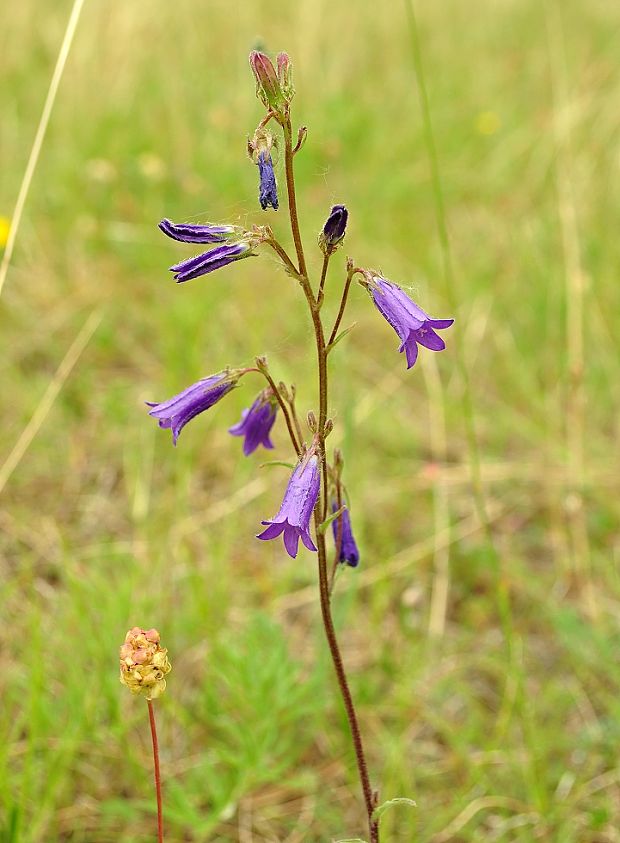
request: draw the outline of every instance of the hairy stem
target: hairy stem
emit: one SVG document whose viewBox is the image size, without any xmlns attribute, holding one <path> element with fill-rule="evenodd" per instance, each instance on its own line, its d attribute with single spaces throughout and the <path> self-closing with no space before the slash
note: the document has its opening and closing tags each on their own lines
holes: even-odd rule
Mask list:
<svg viewBox="0 0 620 843">
<path fill-rule="evenodd" d="M 337 335 L 338 329 L 341 323 L 345 310 L 352 279 L 355 273 L 355 269 L 349 268 L 347 274 L 339 309 L 336 319 L 327 344 L 328 348 L 332 344 Z"/>
<path fill-rule="evenodd" d="M 315 510 L 315 526 L 317 530 L 318 561 L 321 610 L 324 627 L 333 663 L 346 712 L 352 737 L 368 820 L 370 843 L 379 843 L 379 829 L 378 822 L 373 816 L 375 801 L 369 778 L 368 770 L 355 708 L 349 687 L 336 635 L 331 613 L 326 551 L 324 534 L 318 532 L 320 520 L 317 510 Z"/>
<path fill-rule="evenodd" d="M 307 278 L 307 270 L 301 238 L 297 210 L 293 166 L 292 130 L 290 118 L 287 118 L 283 126 L 285 146 L 285 168 L 288 199 L 291 228 L 298 261 L 300 274 Z"/>
<path fill-rule="evenodd" d="M 328 251 L 324 256 L 317 300 L 317 305 L 320 307 L 322 304 L 324 296 L 324 290 L 327 273 L 330 257 L 331 256 Z"/>
<path fill-rule="evenodd" d="M 156 792 L 157 808 L 158 843 L 163 843 L 164 839 L 163 828 L 163 817 L 162 798 L 161 781 L 159 759 L 159 752 L 154 710 L 152 700 L 148 699 L 147 701 L 152 742 L 154 765 L 154 776 Z"/>
<path fill-rule="evenodd" d="M 269 244 L 280 258 L 288 274 L 289 274 L 296 278 L 299 278 L 299 273 L 288 254 L 278 241 L 275 238 L 264 241 Z"/>
<path fill-rule="evenodd" d="M 290 438 L 297 455 L 301 456 L 301 432 L 299 431 L 300 437 L 300 441 L 298 442 L 288 409 L 284 400 L 272 377 L 266 369 L 260 369 L 272 390 L 281 409 L 286 423 Z"/>
<path fill-rule="evenodd" d="M 314 296 L 307 274 L 296 208 L 291 124 L 289 118 L 284 127 L 285 153 L 285 165 L 291 227 L 300 267 L 300 282 L 307 301 L 314 329 L 317 352 L 318 372 L 319 414 L 317 433 L 317 444 L 321 462 L 322 488 L 314 512 L 314 519 L 318 551 L 319 587 L 322 618 L 328 645 L 350 728 L 368 821 L 370 843 L 379 843 L 379 829 L 378 820 L 374 819 L 375 797 L 372 790 L 356 712 L 345 671 L 337 639 L 330 606 L 330 594 L 325 535 L 319 528 L 326 515 L 327 507 L 327 465 L 325 445 L 325 429 L 327 418 L 328 386 L 327 354 L 324 330 L 320 315 L 320 303 Z M 327 259 L 323 266 L 323 276 L 327 270 Z"/>
</svg>

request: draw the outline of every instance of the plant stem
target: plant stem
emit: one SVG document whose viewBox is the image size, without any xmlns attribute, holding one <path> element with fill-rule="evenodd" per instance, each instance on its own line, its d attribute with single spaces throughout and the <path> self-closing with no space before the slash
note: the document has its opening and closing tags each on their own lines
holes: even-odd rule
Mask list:
<svg viewBox="0 0 620 843">
<path fill-rule="evenodd" d="M 163 820 L 162 797 L 158 743 L 155 719 L 154 710 L 152 700 L 148 699 L 147 701 L 152 742 L 154 765 L 154 775 L 156 792 L 157 808 L 158 843 L 163 843 L 164 839 L 163 830 Z"/>
<path fill-rule="evenodd" d="M 347 275 L 338 314 L 328 341 L 327 346 L 329 347 L 337 336 L 337 332 L 342 320 L 345 310 L 352 279 L 355 273 L 355 269 L 349 269 Z"/>
<path fill-rule="evenodd" d="M 317 433 L 317 445 L 320 456 L 323 485 L 314 512 L 314 520 L 318 552 L 319 587 L 322 618 L 326 637 L 338 683 L 349 723 L 368 820 L 370 843 L 379 843 L 379 823 L 372 815 L 375 808 L 375 796 L 372 790 L 356 712 L 346 675 L 331 613 L 330 594 L 325 537 L 324 533 L 319 531 L 320 524 L 326 518 L 327 504 L 327 465 L 325 445 L 325 427 L 327 418 L 328 386 L 327 354 L 324 330 L 320 315 L 320 293 L 323 286 L 319 285 L 319 297 L 315 299 L 307 274 L 296 208 L 293 164 L 292 131 L 289 117 L 284 125 L 285 165 L 291 227 L 300 267 L 300 282 L 306 298 L 312 319 L 317 350 L 318 372 L 319 414 Z M 323 265 L 323 285 L 327 267 L 327 258 Z M 348 284 L 353 273 L 349 270 Z"/>
<path fill-rule="evenodd" d="M 289 274 L 299 279 L 299 273 L 286 251 L 278 242 L 275 238 L 264 241 L 273 248 L 273 249 L 280 258 L 288 274 Z"/>
<path fill-rule="evenodd" d="M 298 443 L 288 409 L 284 400 L 272 377 L 267 370 L 262 369 L 261 372 L 263 374 L 272 390 L 281 409 L 286 423 L 290 438 L 298 457 L 301 453 L 301 441 Z"/>
<path fill-rule="evenodd" d="M 331 255 L 328 251 L 324 256 L 317 300 L 317 305 L 320 307 L 322 304 L 324 296 L 324 289 L 330 257 Z"/>
<path fill-rule="evenodd" d="M 355 708 L 349 687 L 336 635 L 331 612 L 325 541 L 325 535 L 318 533 L 320 517 L 315 508 L 315 527 L 317 531 L 318 560 L 321 612 L 327 640 L 347 716 L 352 737 L 368 820 L 370 843 L 379 843 L 379 830 L 378 821 L 373 818 L 373 813 L 375 806 L 375 800 L 370 783 L 367 765 Z"/>
<path fill-rule="evenodd" d="M 292 233 L 298 261 L 300 274 L 307 278 L 307 271 L 301 238 L 297 210 L 293 166 L 292 131 L 290 118 L 287 118 L 283 126 L 285 146 L 285 168 L 288 198 L 289 211 Z"/>
</svg>

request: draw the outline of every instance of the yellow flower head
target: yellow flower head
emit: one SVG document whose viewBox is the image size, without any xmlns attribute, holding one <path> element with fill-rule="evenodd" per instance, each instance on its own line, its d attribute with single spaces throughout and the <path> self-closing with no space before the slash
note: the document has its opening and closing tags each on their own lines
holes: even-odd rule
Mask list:
<svg viewBox="0 0 620 843">
<path fill-rule="evenodd" d="M 167 656 L 167 649 L 160 647 L 160 633 L 155 629 L 144 630 L 138 627 L 134 627 L 128 631 L 124 643 L 120 649 L 120 681 L 129 688 L 132 694 L 141 694 L 148 700 L 155 699 L 161 695 L 166 687 L 165 676 L 171 671 L 171 665 Z"/>
</svg>

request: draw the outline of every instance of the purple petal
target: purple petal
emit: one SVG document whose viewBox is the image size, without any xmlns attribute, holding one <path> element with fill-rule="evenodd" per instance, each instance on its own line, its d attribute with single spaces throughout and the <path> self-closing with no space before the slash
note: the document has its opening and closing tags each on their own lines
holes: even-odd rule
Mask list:
<svg viewBox="0 0 620 843">
<path fill-rule="evenodd" d="M 316 552 L 317 550 L 308 531 L 300 530 L 300 536 L 303 543 L 308 550 Z"/>
<path fill-rule="evenodd" d="M 284 543 L 287 553 L 293 558 L 297 556 L 300 533 L 299 528 L 288 525 L 287 526 L 284 532 Z"/>
<path fill-rule="evenodd" d="M 270 540 L 278 537 L 286 528 L 286 522 L 276 522 L 262 521 L 262 525 L 269 525 L 264 531 L 256 536 L 258 538 L 262 540 Z"/>
<path fill-rule="evenodd" d="M 431 327 L 437 329 L 444 329 L 450 327 L 454 323 L 455 319 L 428 319 L 427 324 Z"/>
<path fill-rule="evenodd" d="M 158 225 L 161 231 L 169 237 L 180 242 L 193 243 L 218 243 L 223 242 L 243 230 L 234 226 L 216 226 L 205 224 L 176 224 L 165 217 Z"/>
<path fill-rule="evenodd" d="M 418 357 L 418 347 L 412 332 L 408 339 L 401 345 L 399 351 L 406 350 L 407 368 L 409 369 L 413 367 Z"/>
<path fill-rule="evenodd" d="M 260 180 L 259 193 L 259 201 L 262 209 L 264 210 L 271 205 L 276 211 L 278 208 L 278 198 L 276 181 L 271 156 L 266 152 L 261 152 L 258 157 L 259 176 Z"/>
<path fill-rule="evenodd" d="M 431 328 L 423 327 L 413 333 L 417 342 L 429 349 L 435 351 L 440 351 L 445 349 L 446 345 L 442 338 L 437 334 Z"/>
</svg>

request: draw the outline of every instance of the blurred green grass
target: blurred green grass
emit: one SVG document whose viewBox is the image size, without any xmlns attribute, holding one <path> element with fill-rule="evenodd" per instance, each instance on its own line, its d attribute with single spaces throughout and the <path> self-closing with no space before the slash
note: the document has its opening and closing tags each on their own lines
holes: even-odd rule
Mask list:
<svg viewBox="0 0 620 843">
<path fill-rule="evenodd" d="M 13 843 L 139 841 L 153 838 L 153 806 L 146 711 L 118 685 L 115 654 L 127 628 L 136 623 L 160 628 L 175 666 L 159 710 L 169 841 L 325 841 L 363 833 L 354 763 L 319 627 L 314 558 L 291 561 L 278 546 L 254 542 L 256 527 L 278 504 L 286 473 L 243 458 L 226 430 L 254 395 L 249 384 L 186 430 L 176 451 L 145 415 L 142 400 L 164 398 L 203 375 L 266 353 L 278 378 L 297 381 L 302 411 L 314 406 L 310 327 L 298 291 L 267 256 L 178 288 L 166 272 L 180 251 L 156 231 L 158 218 L 267 221 L 286 239 L 285 214 L 258 215 L 256 171 L 245 158 L 244 143 L 260 116 L 246 59 L 253 45 L 289 50 L 295 62 L 295 118 L 309 126 L 308 143 L 297 160 L 302 221 L 309 250 L 332 202 L 344 200 L 352 213 L 345 253 L 414 288 L 419 302 L 435 316 L 449 315 L 404 7 L 355 2 L 163 3 L 86 4 L 56 103 L 0 305 L 3 344 L 0 464 L 8 456 L 76 335 L 93 310 L 103 318 L 2 494 L 0 557 L 3 608 L 0 635 L 0 833 Z M 393 333 L 374 313 L 363 290 L 353 290 L 348 318 L 359 324 L 334 355 L 332 407 L 364 557 L 360 571 L 341 577 L 336 612 L 376 781 L 383 797 L 410 796 L 419 806 L 385 813 L 384 838 L 396 841 L 619 841 L 618 490 L 618 178 L 620 8 L 612 2 L 449 1 L 417 10 L 457 277 L 458 320 L 471 379 L 486 496 L 514 610 L 517 647 L 514 663 L 506 663 L 487 548 L 475 521 L 454 345 L 406 373 Z M 69 4 L 26 0 L 3 15 L 0 217 L 11 213 L 69 10 Z M 583 285 L 584 373 L 569 372 L 567 318 L 571 282 Z M 432 596 L 447 585 L 447 610 L 430 624 Z M 334 262 L 329 307 L 335 308 L 344 250 Z M 567 446 L 576 421 L 583 459 Z"/>
</svg>

